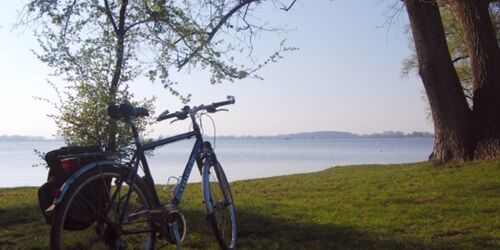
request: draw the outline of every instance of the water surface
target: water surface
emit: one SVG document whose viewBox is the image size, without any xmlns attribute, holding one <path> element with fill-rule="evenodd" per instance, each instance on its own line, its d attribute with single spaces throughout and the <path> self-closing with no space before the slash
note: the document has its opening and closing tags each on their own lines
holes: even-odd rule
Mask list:
<svg viewBox="0 0 500 250">
<path fill-rule="evenodd" d="M 290 140 L 280 139 L 218 139 L 215 144 L 218 157 L 222 164 L 230 181 L 317 171 L 331 167 L 342 165 L 370 164 L 408 163 L 426 160 L 433 147 L 433 138 L 357 138 L 355 139 L 294 139 Z M 43 161 L 34 153 L 34 148 L 45 153 L 64 144 L 60 141 L 30 141 L 28 142 L 0 142 L 0 168 L 3 172 L 0 176 L 0 187 L 31 186 L 38 186 L 45 182 L 47 169 L 43 167 L 34 167 L 32 166 Z M 155 150 L 154 154 L 148 161 L 157 184 L 165 184 L 170 176 L 180 176 L 190 153 L 193 141 L 185 141 L 165 146 Z M 199 171 L 194 167 L 190 181 L 200 181 Z"/>
</svg>

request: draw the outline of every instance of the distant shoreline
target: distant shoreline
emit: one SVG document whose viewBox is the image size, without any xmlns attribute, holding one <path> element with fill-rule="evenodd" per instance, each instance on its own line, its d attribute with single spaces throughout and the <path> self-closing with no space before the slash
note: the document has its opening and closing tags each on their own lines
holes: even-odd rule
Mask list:
<svg viewBox="0 0 500 250">
<path fill-rule="evenodd" d="M 12 135 L 0 135 L 0 142 L 23 142 L 42 141 L 60 141 L 63 139 L 55 138 L 50 139 L 40 136 L 30 136 Z"/>
<path fill-rule="evenodd" d="M 363 135 L 349 132 L 331 131 L 319 131 L 315 132 L 305 132 L 288 134 L 264 136 L 255 136 L 251 135 L 243 136 L 233 136 L 231 135 L 217 136 L 218 139 L 281 139 L 285 140 L 300 139 L 349 139 L 364 138 L 368 139 L 373 138 L 373 139 L 392 138 L 434 138 L 434 134 L 427 132 L 418 132 L 406 133 L 398 131 L 388 131 L 380 133 L 367 134 Z M 0 142 L 21 142 L 44 141 L 63 141 L 63 138 L 47 138 L 40 136 L 5 135 L 0 135 Z M 160 138 L 164 138 L 169 136 L 161 136 Z M 151 138 L 154 139 L 159 139 L 157 138 Z"/>
<path fill-rule="evenodd" d="M 368 138 L 434 138 L 434 134 L 427 132 L 417 132 L 407 133 L 396 131 L 387 131 L 382 133 L 378 133 L 363 135 L 361 135 L 349 132 L 329 131 L 319 131 L 317 132 L 306 132 L 289 134 L 268 136 L 220 136 L 217 138 L 223 138 L 228 139 L 232 138 L 239 139 L 345 139 Z"/>
</svg>

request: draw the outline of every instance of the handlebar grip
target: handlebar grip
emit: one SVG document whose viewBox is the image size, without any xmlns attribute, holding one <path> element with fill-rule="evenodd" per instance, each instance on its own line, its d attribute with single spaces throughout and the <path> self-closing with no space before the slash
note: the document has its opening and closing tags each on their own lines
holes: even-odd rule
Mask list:
<svg viewBox="0 0 500 250">
<path fill-rule="evenodd" d="M 179 112 L 173 113 L 168 114 L 168 111 L 163 113 L 155 120 L 159 122 L 164 120 L 173 118 L 177 117 L 178 114 L 177 113 Z"/>
<path fill-rule="evenodd" d="M 217 102 L 216 102 L 212 104 L 215 108 L 226 105 L 234 104 L 235 102 L 235 98 L 232 96 L 227 96 L 228 100 L 227 101 Z"/>
<path fill-rule="evenodd" d="M 166 119 L 174 118 L 178 116 L 178 113 L 177 115 L 178 112 L 174 112 L 176 113 L 172 113 L 165 116 L 165 120 Z"/>
<path fill-rule="evenodd" d="M 157 118 L 156 121 L 160 122 L 161 121 L 167 119 L 166 116 L 170 113 L 168 112 L 170 111 L 166 110 L 160 114 Z"/>
<path fill-rule="evenodd" d="M 187 118 L 188 114 L 187 112 L 183 111 L 177 111 L 177 112 L 166 115 L 164 119 L 176 118 L 180 120 L 183 120 Z"/>
<path fill-rule="evenodd" d="M 169 113 L 169 111 L 167 110 L 163 112 L 162 112 L 156 120 L 157 121 L 159 122 L 164 120 L 176 117 L 178 112 L 173 113 Z"/>
<path fill-rule="evenodd" d="M 168 110 L 165 111 L 156 119 L 158 122 L 164 120 L 172 118 L 176 118 L 180 120 L 182 120 L 186 119 L 189 115 L 193 115 L 197 112 L 201 110 L 205 110 L 210 113 L 218 112 L 217 108 L 221 106 L 233 104 L 235 103 L 235 100 L 233 96 L 227 96 L 227 101 L 217 102 L 207 105 L 203 105 L 196 107 L 196 106 L 192 109 L 188 106 L 184 106 L 181 111 L 178 111 L 174 113 L 169 113 Z"/>
<path fill-rule="evenodd" d="M 169 113 L 169 111 L 167 110 L 160 114 L 160 116 L 155 120 L 159 122 L 167 119 L 176 118 L 180 120 L 186 119 L 188 115 L 187 111 L 178 111 L 173 113 Z"/>
<path fill-rule="evenodd" d="M 229 101 L 224 101 L 220 102 L 218 102 L 211 104 L 215 107 L 218 107 L 226 105 L 233 104 Z"/>
</svg>

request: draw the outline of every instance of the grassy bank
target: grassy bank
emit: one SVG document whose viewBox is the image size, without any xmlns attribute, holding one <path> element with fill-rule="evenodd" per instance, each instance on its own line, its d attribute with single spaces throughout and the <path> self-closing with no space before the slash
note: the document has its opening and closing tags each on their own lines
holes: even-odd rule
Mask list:
<svg viewBox="0 0 500 250">
<path fill-rule="evenodd" d="M 239 237 L 238 248 L 243 249 L 500 249 L 500 161 L 492 163 L 476 163 L 458 167 L 434 167 L 427 164 L 340 167 L 314 173 L 236 182 L 232 185 L 239 216 Z M 43 221 L 36 201 L 36 188 L 16 188 L 12 189 L 0 189 L 0 249 L 38 248 L 43 249 L 48 248 L 49 227 Z M 204 219 L 198 183 L 188 186 L 182 209 L 188 220 L 188 234 L 184 246 L 189 249 L 215 248 L 216 244 Z M 160 187 L 159 193 L 164 193 Z"/>
</svg>

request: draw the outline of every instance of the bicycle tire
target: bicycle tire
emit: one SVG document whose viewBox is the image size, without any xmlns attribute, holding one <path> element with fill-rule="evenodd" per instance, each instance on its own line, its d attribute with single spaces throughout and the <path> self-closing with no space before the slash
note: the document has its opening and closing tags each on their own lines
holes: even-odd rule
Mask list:
<svg viewBox="0 0 500 250">
<path fill-rule="evenodd" d="M 214 161 L 206 160 L 203 166 L 203 179 L 202 186 L 205 205 L 207 213 L 207 217 L 211 224 L 215 236 L 219 245 L 223 249 L 235 249 L 237 238 L 237 223 L 236 210 L 230 187 L 224 172 L 220 164 L 217 160 Z"/>
<path fill-rule="evenodd" d="M 52 219 L 51 236 L 50 241 L 52 249 L 128 249 L 154 249 L 156 242 L 156 233 L 152 231 L 140 234 L 123 234 L 123 230 L 153 229 L 150 220 L 134 221 L 128 219 L 127 215 L 142 210 L 151 208 L 153 204 L 152 199 L 147 187 L 141 179 L 136 174 L 134 185 L 128 186 L 127 181 L 130 170 L 124 167 L 109 165 L 104 165 L 90 170 L 79 177 L 75 181 L 69 188 L 61 202 L 56 208 Z M 69 212 L 73 213 L 79 209 L 81 214 L 95 217 L 91 225 L 82 230 L 75 231 L 65 227 Z M 132 187 L 132 191 L 127 207 L 123 206 L 127 192 Z M 121 213 L 125 213 L 123 223 L 119 223 Z M 97 200 L 101 200 L 105 196 L 105 202 L 94 202 Z M 87 195 L 94 190 L 93 196 Z M 100 190 L 94 189 L 100 186 Z"/>
</svg>

